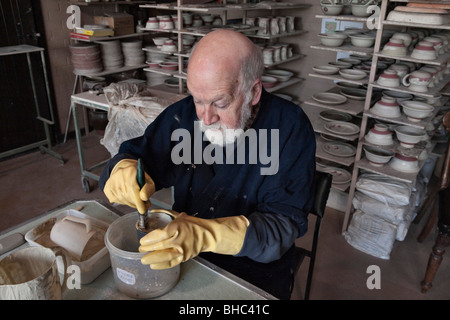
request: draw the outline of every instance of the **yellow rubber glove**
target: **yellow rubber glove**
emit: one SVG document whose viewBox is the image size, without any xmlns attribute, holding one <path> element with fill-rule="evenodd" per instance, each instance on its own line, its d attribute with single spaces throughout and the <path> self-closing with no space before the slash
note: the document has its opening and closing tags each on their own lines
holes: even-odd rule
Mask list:
<svg viewBox="0 0 450 320">
<path fill-rule="evenodd" d="M 152 231 L 141 239 L 139 250 L 141 252 L 150 252 L 141 259 L 142 263 L 148 265 L 153 269 L 165 269 L 173 267 L 194 257 L 203 252 L 213 252 L 221 254 L 234 255 L 240 252 L 243 245 L 246 232 L 249 222 L 244 216 L 236 216 L 213 219 L 203 219 L 190 216 L 185 213 L 181 213 L 170 223 L 166 227 Z"/>
<path fill-rule="evenodd" d="M 149 175 L 145 172 L 145 185 L 140 189 L 136 179 L 137 171 L 137 160 L 131 159 L 125 159 L 118 162 L 114 167 L 104 187 L 104 192 L 108 199 L 112 203 L 117 203 L 127 205 L 137 209 L 141 215 L 147 211 L 151 204 L 149 199 L 155 191 L 155 184 Z"/>
</svg>

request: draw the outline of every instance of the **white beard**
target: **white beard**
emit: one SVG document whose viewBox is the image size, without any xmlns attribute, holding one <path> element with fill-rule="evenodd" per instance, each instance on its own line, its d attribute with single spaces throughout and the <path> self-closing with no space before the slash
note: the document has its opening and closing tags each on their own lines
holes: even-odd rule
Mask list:
<svg viewBox="0 0 450 320">
<path fill-rule="evenodd" d="M 233 144 L 244 132 L 244 129 L 247 122 L 251 115 L 252 109 L 249 102 L 242 107 L 239 128 L 234 129 L 230 129 L 226 127 L 226 125 L 220 123 L 216 123 L 209 125 L 205 125 L 203 121 L 199 121 L 201 129 L 205 134 L 205 136 L 210 143 L 223 147 L 229 144 Z"/>
</svg>

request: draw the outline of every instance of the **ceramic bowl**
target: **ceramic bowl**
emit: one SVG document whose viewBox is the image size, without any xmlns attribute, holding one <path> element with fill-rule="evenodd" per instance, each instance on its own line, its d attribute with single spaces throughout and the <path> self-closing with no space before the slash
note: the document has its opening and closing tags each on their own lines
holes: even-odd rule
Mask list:
<svg viewBox="0 0 450 320">
<path fill-rule="evenodd" d="M 348 69 L 352 67 L 352 64 L 350 63 L 338 61 L 334 61 L 327 63 L 332 66 L 337 67 L 341 70 L 344 69 Z"/>
<path fill-rule="evenodd" d="M 346 88 L 340 90 L 340 94 L 350 99 L 357 100 L 361 100 L 359 101 L 365 100 L 367 95 L 367 91 L 366 89 L 354 88 Z"/>
<path fill-rule="evenodd" d="M 182 40 L 183 45 L 192 45 L 195 41 L 195 37 L 190 35 L 183 35 Z"/>
<path fill-rule="evenodd" d="M 407 54 L 407 48 L 404 43 L 403 39 L 391 38 L 388 43 L 385 44 L 381 52 L 383 54 L 391 56 L 400 57 L 405 57 Z"/>
<path fill-rule="evenodd" d="M 274 76 L 269 76 L 263 75 L 261 78 L 262 84 L 264 88 L 270 88 L 274 87 L 277 82 L 278 82 L 277 78 L 273 77 Z"/>
<path fill-rule="evenodd" d="M 293 72 L 287 71 L 288 70 L 276 69 L 270 69 L 265 72 L 267 74 L 265 75 L 271 76 L 277 78 L 278 81 L 283 82 L 287 81 L 294 75 Z"/>
<path fill-rule="evenodd" d="M 167 37 L 156 37 L 152 39 L 156 46 L 160 46 L 164 45 L 165 41 L 166 41 L 170 39 Z"/>
<path fill-rule="evenodd" d="M 376 102 L 370 110 L 373 114 L 388 118 L 397 118 L 401 116 L 401 113 L 400 108 L 395 98 L 386 96 L 383 96 L 380 100 Z"/>
<path fill-rule="evenodd" d="M 349 63 L 351 63 L 353 66 L 361 64 L 362 60 L 354 58 L 339 58 L 338 61 Z"/>
<path fill-rule="evenodd" d="M 382 93 L 383 96 L 391 97 L 396 99 L 397 103 L 399 104 L 403 101 L 411 100 L 415 97 L 411 94 L 395 91 L 387 90 L 383 90 Z"/>
<path fill-rule="evenodd" d="M 427 60 L 435 60 L 437 57 L 436 51 L 434 48 L 432 43 L 423 41 L 417 44 L 413 50 L 411 54 L 411 57 L 416 59 Z"/>
<path fill-rule="evenodd" d="M 407 173 L 415 173 L 419 171 L 419 166 L 417 158 L 405 156 L 397 153 L 391 160 L 389 163 L 389 166 L 398 171 L 404 172 Z"/>
<path fill-rule="evenodd" d="M 336 74 L 339 72 L 340 68 L 336 67 L 337 66 L 326 65 L 323 65 L 319 66 L 315 66 L 312 68 L 316 73 L 320 74 L 329 75 Z"/>
<path fill-rule="evenodd" d="M 321 41 L 322 45 L 330 47 L 337 47 L 342 45 L 347 37 L 348 36 L 342 33 L 322 33 L 318 35 Z"/>
<path fill-rule="evenodd" d="M 399 87 L 400 85 L 400 79 L 395 71 L 391 70 L 386 70 L 378 77 L 377 82 L 380 85 L 388 87 Z"/>
<path fill-rule="evenodd" d="M 152 61 L 147 61 L 147 64 L 150 66 L 148 67 L 155 68 L 160 68 L 160 64 L 163 63 L 163 60 L 150 60 Z"/>
<path fill-rule="evenodd" d="M 366 135 L 364 139 L 368 142 L 377 145 L 392 145 L 393 143 L 392 133 L 389 129 L 387 125 L 383 124 L 375 124 L 373 128 L 372 127 Z"/>
<path fill-rule="evenodd" d="M 367 159 L 370 163 L 372 165 L 378 167 L 380 167 L 387 163 L 391 160 L 394 155 L 394 152 L 372 146 L 365 145 L 364 148 L 365 154 Z"/>
<path fill-rule="evenodd" d="M 170 53 L 177 52 L 177 47 L 174 41 L 169 39 L 170 40 L 166 40 L 162 46 L 161 49 L 162 52 L 168 52 Z"/>
<path fill-rule="evenodd" d="M 170 71 L 174 71 L 178 70 L 178 63 L 172 62 L 162 62 L 161 64 L 160 62 L 160 67 L 164 70 Z"/>
<path fill-rule="evenodd" d="M 371 47 L 374 45 L 375 40 L 375 36 L 373 35 L 366 34 L 362 33 L 358 34 L 356 34 L 350 35 L 351 42 L 353 46 L 358 47 L 362 47 L 366 48 Z"/>
<path fill-rule="evenodd" d="M 368 55 L 358 54 L 350 54 L 350 56 L 349 57 L 353 59 L 357 59 L 361 61 L 369 61 L 373 58 L 372 57 Z"/>
<path fill-rule="evenodd" d="M 402 101 L 401 104 L 403 112 L 407 115 L 407 118 L 411 121 L 416 122 L 428 117 L 431 116 L 434 110 L 434 107 L 426 103 L 418 101 L 409 100 L 407 101 Z"/>
<path fill-rule="evenodd" d="M 212 23 L 212 22 L 214 18 L 214 16 L 209 14 L 204 14 L 200 15 L 200 16 L 205 23 Z"/>
<path fill-rule="evenodd" d="M 366 4 L 351 4 L 351 11 L 353 16 L 360 17 L 367 17 L 373 14 L 371 10 L 368 10 L 368 5 Z"/>
<path fill-rule="evenodd" d="M 399 140 L 401 145 L 407 148 L 411 148 L 420 141 L 424 139 L 426 136 L 426 131 L 422 129 L 416 128 L 409 126 L 397 126 L 394 130 L 396 134 L 397 139 Z"/>
<path fill-rule="evenodd" d="M 344 6 L 342 5 L 344 4 L 321 4 L 321 8 L 323 13 L 326 15 L 335 16 L 335 15 L 339 15 L 342 11 Z"/>
<path fill-rule="evenodd" d="M 344 70 L 340 70 L 339 73 L 344 79 L 353 80 L 359 80 L 364 79 L 367 75 L 367 73 L 365 71 L 353 69 L 342 69 Z"/>
</svg>

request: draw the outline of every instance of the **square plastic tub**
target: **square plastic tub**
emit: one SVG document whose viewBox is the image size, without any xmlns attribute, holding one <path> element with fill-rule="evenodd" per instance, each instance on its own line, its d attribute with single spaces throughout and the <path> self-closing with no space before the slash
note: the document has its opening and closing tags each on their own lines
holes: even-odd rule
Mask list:
<svg viewBox="0 0 450 320">
<path fill-rule="evenodd" d="M 41 246 L 50 248 L 56 246 L 50 239 L 50 233 L 53 226 L 57 221 L 69 215 L 77 217 L 91 220 L 92 225 L 101 229 L 106 232 L 110 224 L 106 222 L 89 216 L 77 210 L 70 209 L 61 212 L 60 214 L 46 221 L 27 232 L 25 236 L 26 241 L 32 246 Z M 105 246 L 87 260 L 81 261 L 71 261 L 71 265 L 77 265 L 80 269 L 81 275 L 80 284 L 87 284 L 93 281 L 102 273 L 111 266 L 111 263 L 108 249 Z M 62 261 L 58 260 L 58 270 L 62 270 Z"/>
</svg>

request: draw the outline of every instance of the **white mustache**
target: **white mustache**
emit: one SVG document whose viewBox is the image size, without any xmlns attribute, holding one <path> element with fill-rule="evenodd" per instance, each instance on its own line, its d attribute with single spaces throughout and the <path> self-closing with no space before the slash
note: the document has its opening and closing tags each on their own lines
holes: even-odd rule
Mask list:
<svg viewBox="0 0 450 320">
<path fill-rule="evenodd" d="M 204 133 L 207 130 L 212 130 L 227 129 L 227 127 L 218 122 L 208 125 L 205 124 L 204 121 L 200 120 L 201 129 Z"/>
</svg>

